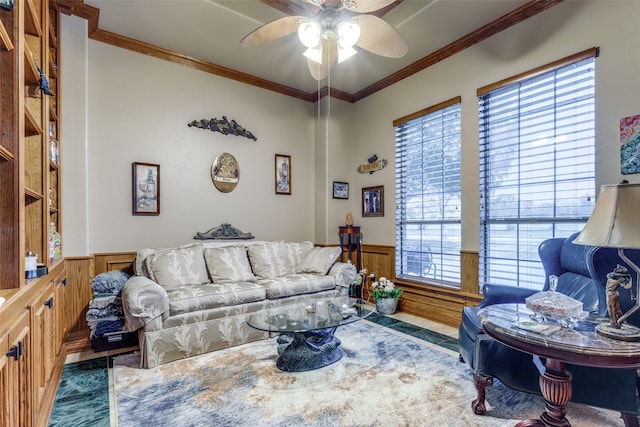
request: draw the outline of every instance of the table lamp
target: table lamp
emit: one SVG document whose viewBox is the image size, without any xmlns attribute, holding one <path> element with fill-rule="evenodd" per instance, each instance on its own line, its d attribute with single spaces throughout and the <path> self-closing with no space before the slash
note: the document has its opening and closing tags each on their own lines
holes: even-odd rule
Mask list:
<svg viewBox="0 0 640 427">
<path fill-rule="evenodd" d="M 612 322 L 597 324 L 596 331 L 602 335 L 614 339 L 626 341 L 640 341 L 640 329 L 625 322 L 628 317 L 640 308 L 640 298 L 638 298 L 638 286 L 640 278 L 640 268 L 624 254 L 624 249 L 640 249 L 640 184 L 602 185 L 593 212 L 583 230 L 572 243 L 578 244 L 618 249 L 618 255 L 636 272 L 635 285 L 624 266 L 618 266 L 613 272 L 608 274 L 606 294 L 607 298 L 607 308 Z M 630 290 L 632 300 L 636 301 L 635 305 L 625 313 L 620 310 L 618 287 Z"/>
</svg>

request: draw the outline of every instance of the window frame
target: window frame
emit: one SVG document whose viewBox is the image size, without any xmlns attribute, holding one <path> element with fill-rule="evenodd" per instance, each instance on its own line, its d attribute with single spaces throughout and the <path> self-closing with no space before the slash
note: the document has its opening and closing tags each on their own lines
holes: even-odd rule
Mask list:
<svg viewBox="0 0 640 427">
<path fill-rule="evenodd" d="M 396 203 L 397 207 L 395 221 L 396 240 L 395 245 L 395 265 L 396 277 L 402 280 L 459 288 L 461 279 L 460 258 L 461 236 L 461 142 L 462 127 L 461 116 L 462 112 L 461 97 L 458 96 L 393 121 L 396 134 Z M 441 217 L 437 219 L 408 219 L 408 197 L 424 197 L 426 190 L 424 183 L 416 196 L 406 195 L 408 159 L 403 159 L 408 139 L 400 137 L 403 133 L 410 134 L 412 130 L 419 131 L 429 117 L 436 113 L 449 117 L 453 113 L 446 111 L 452 107 L 457 107 L 453 114 L 457 115 L 454 135 L 457 139 L 457 160 L 457 168 L 448 170 L 443 162 L 441 170 L 435 172 L 442 174 L 442 195 L 448 192 L 445 187 L 448 173 L 456 177 L 457 196 L 459 203 L 457 210 L 457 217 L 453 218 L 445 214 L 446 206 L 444 199 L 438 208 L 441 212 Z M 440 227 L 439 249 L 434 250 L 427 241 L 426 251 L 422 227 Z M 407 226 L 420 227 L 419 247 L 416 251 L 410 249 Z M 441 237 L 447 233 L 447 227 L 453 230 L 456 240 L 453 244 L 455 253 L 444 250 L 446 240 Z M 446 151 L 445 145 L 451 138 L 444 131 L 440 137 L 442 145 L 438 148 L 442 152 Z M 412 256 L 419 258 L 416 273 L 411 273 Z M 422 136 L 419 142 L 422 151 L 427 140 Z M 404 125 L 412 126 L 416 129 L 405 128 L 406 133 L 400 128 Z M 418 121 L 412 125 L 411 121 Z M 437 155 L 437 151 L 430 154 Z"/>
<path fill-rule="evenodd" d="M 477 90 L 479 114 L 480 191 L 481 196 L 479 265 L 479 286 L 481 290 L 484 283 L 492 283 L 537 289 L 541 289 L 547 280 L 536 250 L 536 259 L 526 259 L 526 254 L 533 252 L 531 241 L 528 250 L 524 248 L 519 236 L 520 230 L 534 229 L 536 225 L 546 224 L 551 226 L 551 234 L 545 238 L 552 238 L 561 234 L 564 238 L 570 230 L 579 231 L 590 215 L 575 214 L 570 216 L 558 215 L 555 201 L 559 198 L 554 187 L 554 211 L 552 216 L 528 217 L 519 213 L 515 216 L 500 218 L 491 212 L 491 204 L 494 199 L 487 196 L 487 183 L 492 169 L 487 167 L 487 160 L 482 157 L 490 143 L 484 140 L 491 139 L 490 132 L 483 127 L 483 97 L 499 93 L 504 89 L 531 82 L 540 77 L 562 70 L 589 59 L 593 60 L 593 78 L 591 86 L 593 92 L 590 98 L 592 118 L 591 134 L 586 137 L 591 142 L 587 149 L 591 151 L 591 176 L 578 178 L 574 174 L 570 180 L 561 181 L 554 175 L 553 186 L 568 183 L 583 182 L 591 186 L 589 196 L 594 201 L 596 195 L 595 172 L 595 59 L 598 55 L 598 48 L 591 48 L 549 64 L 481 88 Z M 490 256 L 491 251 L 498 253 L 496 249 L 490 249 L 488 225 L 497 225 L 501 221 L 506 226 L 516 227 L 515 232 L 517 236 L 513 258 L 503 257 L 505 263 L 510 260 L 515 264 L 516 280 L 508 281 L 507 276 L 512 273 L 503 272 L 501 277 L 497 271 L 499 263 L 495 255 Z M 556 101 L 559 95 L 554 94 L 553 113 L 557 115 L 559 108 Z M 518 181 L 517 190 L 530 188 L 533 184 L 522 185 Z M 517 128 L 518 134 L 522 134 L 522 125 L 518 123 Z M 557 150 L 558 143 L 554 141 L 553 150 Z M 494 260 L 496 267 L 492 268 L 489 264 Z M 522 102 L 522 98 L 518 94 L 518 103 Z M 572 119 L 578 115 L 573 112 Z M 518 206 L 521 201 L 518 195 Z M 575 136 L 575 131 L 570 135 Z M 556 116 L 552 120 L 558 120 Z M 522 274 L 521 269 L 526 271 Z"/>
</svg>

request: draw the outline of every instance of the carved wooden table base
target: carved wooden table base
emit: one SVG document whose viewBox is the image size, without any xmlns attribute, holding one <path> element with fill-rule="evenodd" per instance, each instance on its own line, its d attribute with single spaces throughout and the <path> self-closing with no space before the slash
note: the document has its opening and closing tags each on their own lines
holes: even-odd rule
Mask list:
<svg viewBox="0 0 640 427">
<path fill-rule="evenodd" d="M 570 400 L 572 393 L 572 374 L 566 370 L 565 363 L 549 358 L 546 362 L 546 370 L 540 377 L 540 389 L 545 401 L 545 412 L 541 415 L 540 419 L 520 421 L 515 427 L 549 426 L 558 427 L 568 427 L 572 424 L 566 419 L 566 405 Z"/>
</svg>

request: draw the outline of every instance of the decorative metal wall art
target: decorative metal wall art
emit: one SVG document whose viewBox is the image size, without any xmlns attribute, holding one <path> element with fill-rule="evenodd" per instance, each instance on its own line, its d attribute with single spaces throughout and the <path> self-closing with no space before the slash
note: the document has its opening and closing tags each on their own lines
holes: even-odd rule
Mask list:
<svg viewBox="0 0 640 427">
<path fill-rule="evenodd" d="M 193 239 L 202 240 L 208 240 L 212 239 L 221 240 L 234 240 L 238 239 L 245 240 L 254 239 L 254 237 L 251 233 L 247 233 L 243 232 L 227 223 L 223 223 L 218 227 L 213 228 L 205 232 L 197 232 Z"/>
<path fill-rule="evenodd" d="M 388 165 L 388 161 L 385 159 L 379 159 L 375 154 L 367 159 L 368 163 L 358 166 L 357 171 L 362 174 L 368 173 L 372 174 L 376 171 L 381 170 Z"/>
<path fill-rule="evenodd" d="M 195 127 L 221 133 L 225 135 L 233 135 L 240 136 L 257 141 L 257 138 L 252 133 L 241 126 L 234 120 L 229 121 L 225 115 L 222 119 L 214 118 L 207 120 L 208 119 L 195 120 L 187 124 L 190 127 Z"/>
<path fill-rule="evenodd" d="M 220 191 L 224 193 L 228 193 L 234 190 L 238 184 L 240 175 L 238 163 L 234 156 L 228 153 L 220 153 L 214 160 L 211 167 L 211 176 L 214 186 Z"/>
</svg>

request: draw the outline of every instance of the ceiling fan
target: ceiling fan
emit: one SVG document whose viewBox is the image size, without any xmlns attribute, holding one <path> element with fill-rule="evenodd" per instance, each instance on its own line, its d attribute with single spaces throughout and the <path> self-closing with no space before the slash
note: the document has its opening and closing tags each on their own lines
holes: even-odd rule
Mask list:
<svg viewBox="0 0 640 427">
<path fill-rule="evenodd" d="M 280 38 L 297 32 L 300 40 L 307 49 L 304 54 L 307 58 L 310 72 L 314 79 L 319 80 L 325 79 L 336 62 L 341 62 L 356 53 L 355 46 L 378 55 L 393 58 L 400 58 L 408 52 L 407 43 L 398 31 L 382 19 L 370 13 L 386 7 L 397 0 L 300 0 L 303 7 L 294 9 L 305 14 L 297 16 L 286 16 L 267 23 L 250 33 L 241 40 L 241 46 L 251 46 Z"/>
</svg>

